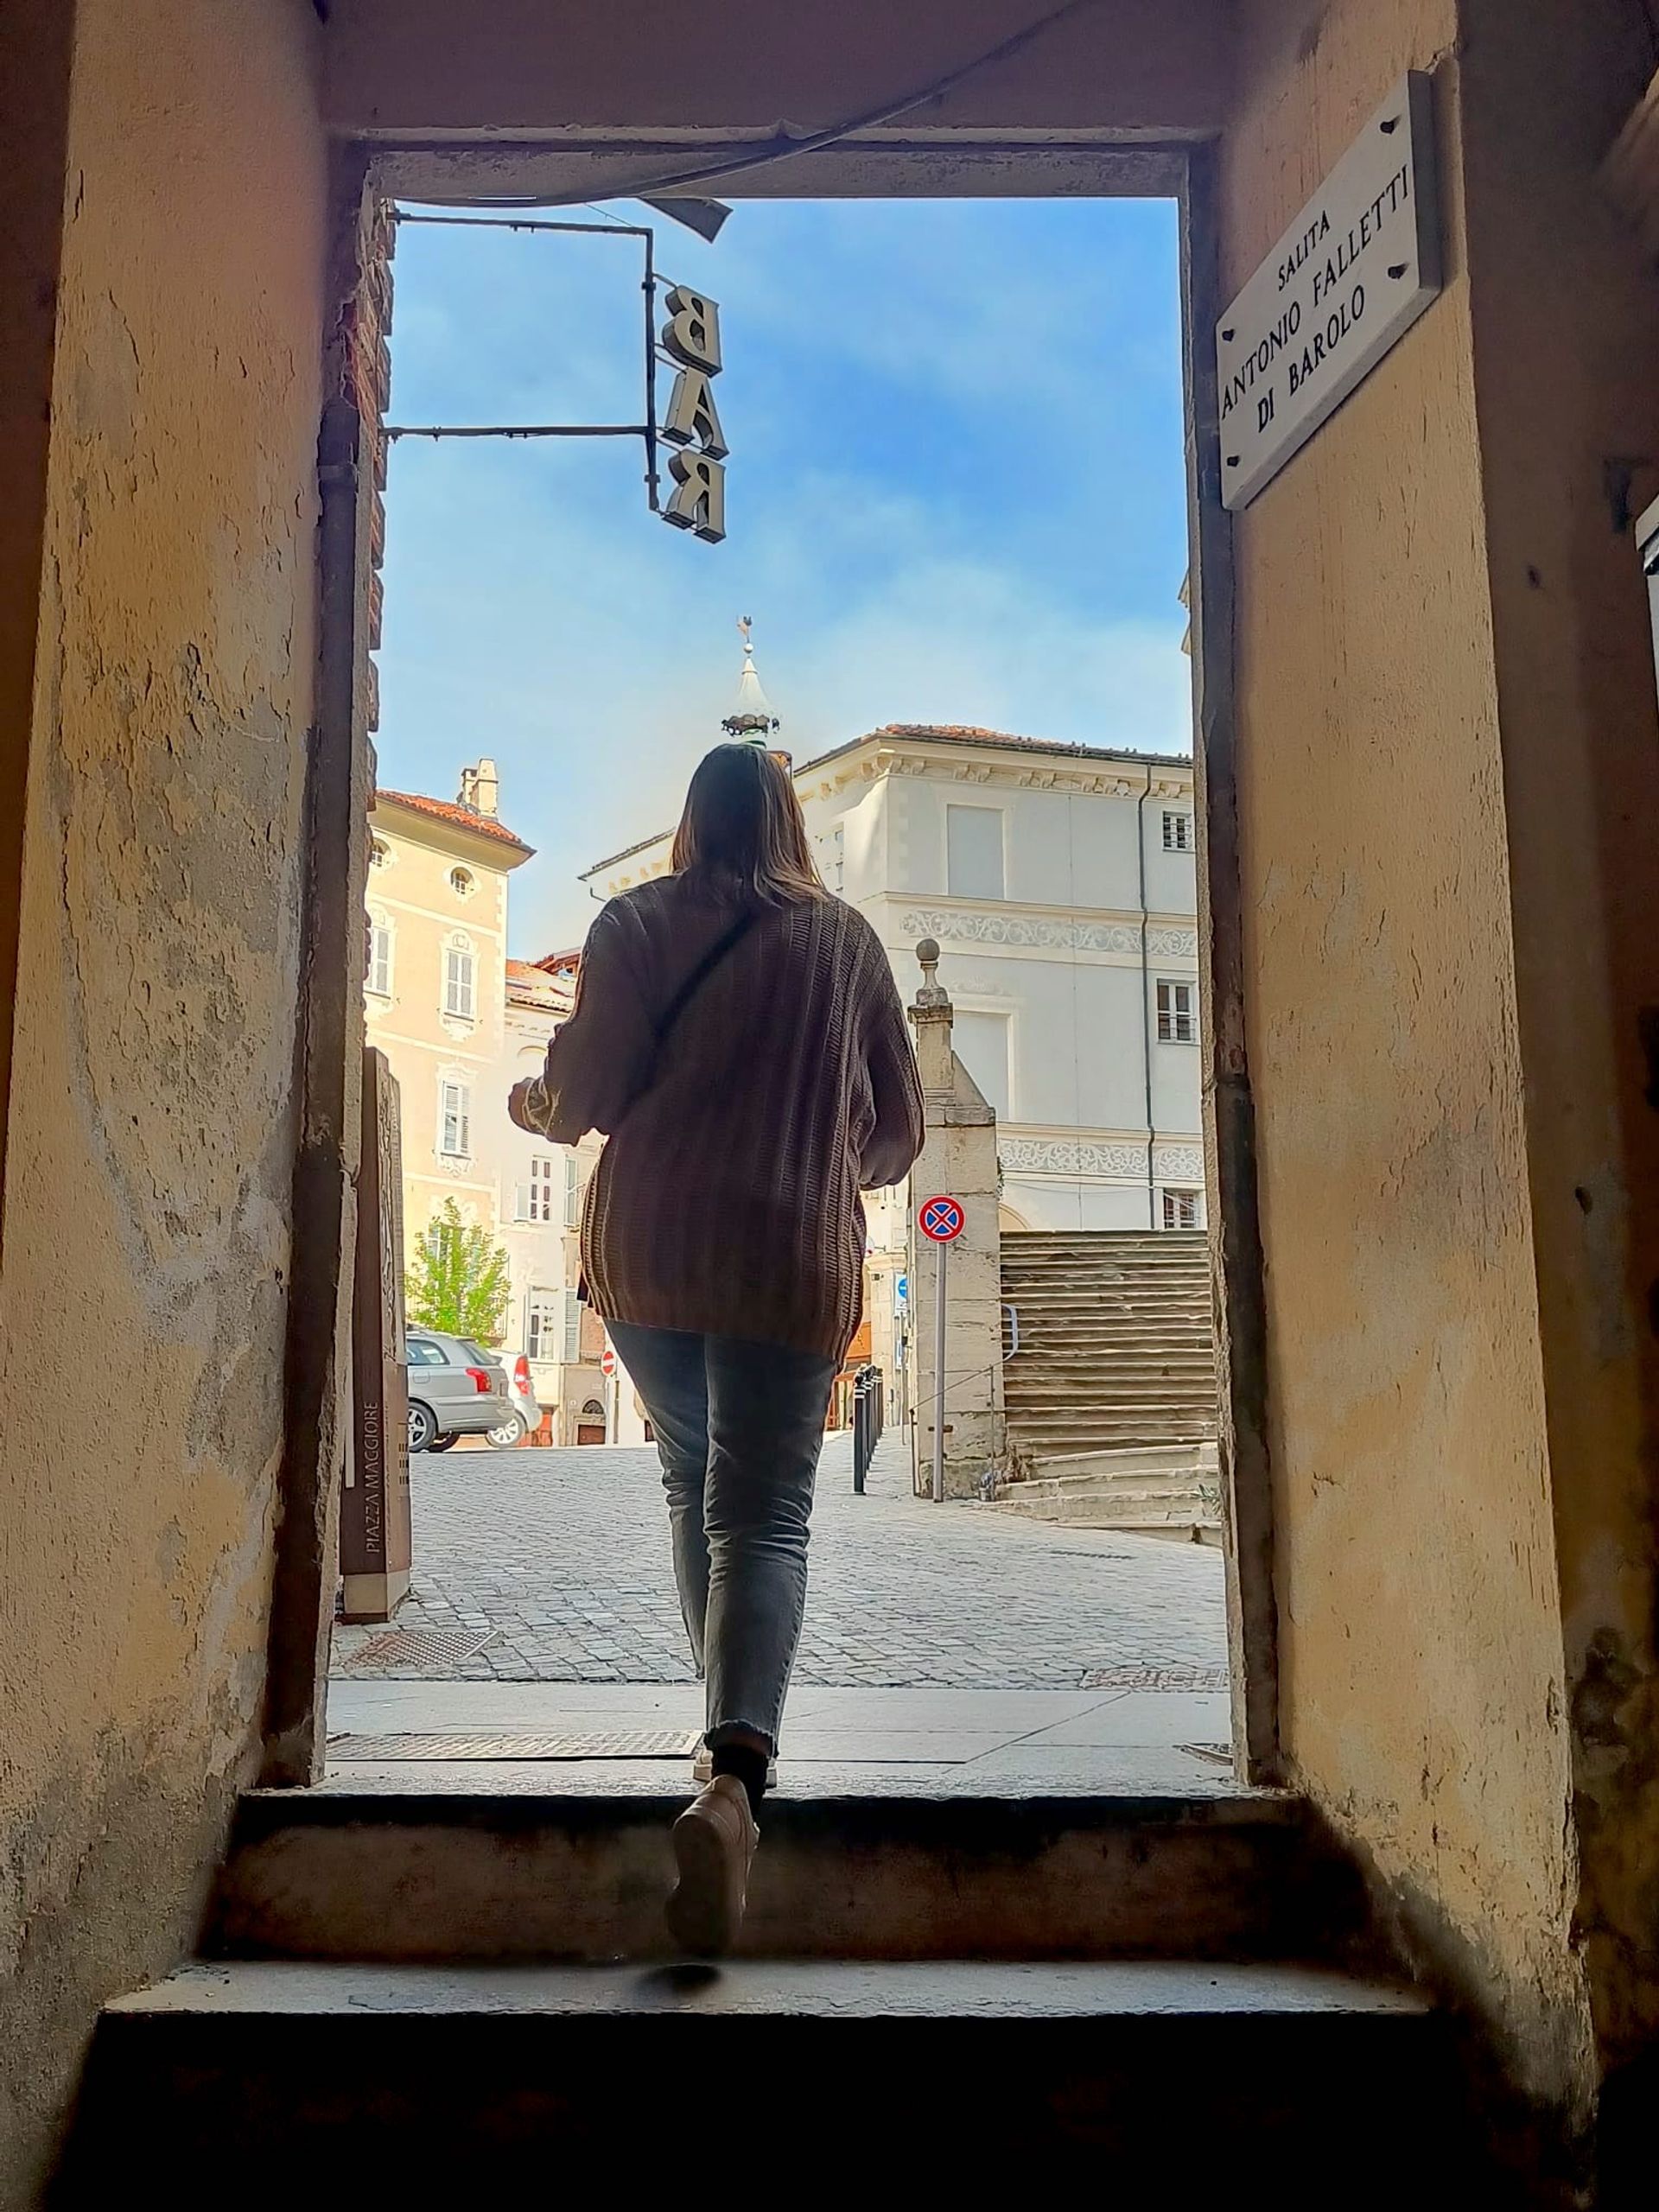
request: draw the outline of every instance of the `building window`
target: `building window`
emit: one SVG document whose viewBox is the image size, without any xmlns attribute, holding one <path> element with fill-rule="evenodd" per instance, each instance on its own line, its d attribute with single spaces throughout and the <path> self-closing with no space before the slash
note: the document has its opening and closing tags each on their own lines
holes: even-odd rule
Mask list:
<svg viewBox="0 0 1659 2212">
<path fill-rule="evenodd" d="M 515 1196 L 515 1218 L 521 1222 L 551 1224 L 554 1219 L 555 1161 L 551 1156 L 536 1155 L 531 1159 L 528 1182 L 518 1185 Z"/>
<path fill-rule="evenodd" d="M 581 1227 L 582 1190 L 580 1160 L 573 1150 L 564 1153 L 563 1202 L 563 1226 L 569 1230 L 575 1230 Z"/>
<path fill-rule="evenodd" d="M 439 1151 L 444 1157 L 464 1158 L 470 1157 L 470 1087 L 459 1079 L 445 1078 L 440 1084 Z"/>
<path fill-rule="evenodd" d="M 391 992 L 391 931 L 389 924 L 371 918 L 369 928 L 369 944 L 366 988 L 373 995 L 389 999 Z"/>
<path fill-rule="evenodd" d="M 475 1019 L 475 955 L 464 940 L 448 944 L 445 949 L 443 1014 L 447 1016 L 470 1020 Z"/>
<path fill-rule="evenodd" d="M 1193 849 L 1193 817 L 1185 811 L 1165 810 L 1162 816 L 1162 831 L 1163 849 L 1167 851 L 1187 852 Z"/>
<path fill-rule="evenodd" d="M 1161 1194 L 1163 1228 L 1166 1230 L 1196 1230 L 1200 1226 L 1199 1213 L 1200 1193 L 1195 1189 L 1165 1188 Z"/>
<path fill-rule="evenodd" d="M 1197 1043 L 1196 985 L 1168 980 L 1160 980 L 1156 985 L 1157 1035 L 1160 1042 Z"/>
<path fill-rule="evenodd" d="M 549 1291 L 533 1290 L 528 1297 L 526 1316 L 526 1353 L 531 1362 L 555 1363 L 559 1360 L 563 1339 L 563 1294 Z"/>
<path fill-rule="evenodd" d="M 982 899 L 1001 899 L 1004 896 L 1003 813 L 1000 809 L 975 806 L 946 805 L 947 890 L 950 896 Z"/>
<path fill-rule="evenodd" d="M 385 841 L 378 837 L 372 837 L 371 841 L 369 859 L 371 867 L 378 868 L 389 865 L 391 857 L 391 851 Z"/>
<path fill-rule="evenodd" d="M 461 867 L 457 867 L 450 872 L 448 880 L 450 887 L 457 896 L 465 899 L 472 895 L 476 887 L 475 879 L 470 871 Z"/>
<path fill-rule="evenodd" d="M 820 842 L 823 860 L 823 874 L 827 887 L 838 895 L 843 891 L 845 876 L 845 847 L 844 825 L 838 823 Z"/>
</svg>

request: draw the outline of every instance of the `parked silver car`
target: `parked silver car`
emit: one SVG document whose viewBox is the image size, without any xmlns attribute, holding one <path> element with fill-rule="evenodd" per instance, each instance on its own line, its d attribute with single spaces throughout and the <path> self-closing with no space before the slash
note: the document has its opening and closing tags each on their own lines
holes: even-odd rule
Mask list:
<svg viewBox="0 0 1659 2212">
<path fill-rule="evenodd" d="M 538 1428 L 543 1418 L 543 1409 L 534 1395 L 527 1355 L 505 1349 L 494 1355 L 507 1372 L 509 1391 L 515 1411 L 508 1423 L 489 1432 L 489 1442 L 499 1448 L 513 1447 Z"/>
<path fill-rule="evenodd" d="M 409 1447 L 410 1453 L 447 1449 L 462 1434 L 485 1434 L 507 1425 L 516 1414 L 507 1373 L 494 1356 L 469 1340 L 417 1326 L 406 1331 Z"/>
</svg>

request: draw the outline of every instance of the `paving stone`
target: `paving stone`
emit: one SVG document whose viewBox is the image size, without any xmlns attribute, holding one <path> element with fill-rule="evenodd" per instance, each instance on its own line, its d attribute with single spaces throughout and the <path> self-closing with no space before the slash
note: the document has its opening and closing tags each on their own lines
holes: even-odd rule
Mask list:
<svg viewBox="0 0 1659 2212">
<path fill-rule="evenodd" d="M 1204 1548 L 1033 1523 L 965 1503 L 931 1504 L 912 1497 L 899 1438 L 890 1435 L 880 1448 L 862 1498 L 851 1492 L 849 1440 L 831 1437 L 825 1448 L 813 1522 L 807 1624 L 794 1677 L 796 1685 L 1075 1689 L 1104 1669 L 1150 1685 L 1205 1681 L 1226 1660 L 1221 1557 Z M 359 1657 L 376 1630 L 336 1625 L 334 1670 L 350 1678 L 678 1683 L 694 1679 L 672 1580 L 662 1490 L 654 1451 L 571 1448 L 420 1457 L 410 1470 L 415 1541 L 414 1586 L 397 1620 L 404 1630 L 492 1633 L 485 1650 L 449 1667 Z"/>
</svg>

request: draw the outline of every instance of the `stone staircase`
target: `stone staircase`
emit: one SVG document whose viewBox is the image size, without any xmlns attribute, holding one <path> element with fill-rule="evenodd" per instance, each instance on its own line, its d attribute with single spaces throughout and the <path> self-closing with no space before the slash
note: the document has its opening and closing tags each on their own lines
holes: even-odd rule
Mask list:
<svg viewBox="0 0 1659 2212">
<path fill-rule="evenodd" d="M 242 1804 L 199 1961 L 105 2009 L 92 2052 L 60 2201 L 99 2204 L 162 2174 L 179 2202 L 291 2202 L 303 2187 L 401 2189 L 423 2205 L 465 2183 L 470 2200 L 607 2176 L 607 2192 L 697 2173 L 728 2118 L 768 2171 L 889 2181 L 899 2171 L 931 2177 L 1016 2154 L 1035 2176 L 1158 2189 L 1160 2202 L 1207 2199 L 1230 2171 L 1273 2173 L 1275 2204 L 1328 2203 L 1338 2158 L 1349 2202 L 1360 2179 L 1403 2192 L 1429 2139 L 1442 2177 L 1459 2133 L 1458 2073 L 1446 2024 L 1421 1996 L 1379 1970 L 1367 1942 L 1357 1879 L 1295 1799 L 1218 1779 L 1130 1797 L 994 1796 L 938 1783 L 879 1796 L 845 1783 L 769 1800 L 741 1956 L 716 1967 L 672 1960 L 661 1919 L 671 1874 L 666 1828 L 684 1792 L 621 1784 L 606 1795 L 559 1794 L 533 1766 L 487 1787 L 448 1770 L 410 1782 L 371 1768 L 302 1793 L 253 1793 Z"/>
<path fill-rule="evenodd" d="M 1190 1529 L 1216 1523 L 1212 1449 L 1217 1432 L 1216 1378 L 1207 1239 L 1199 1232 L 1007 1232 L 1001 1240 L 1001 1295 L 1016 1319 L 1018 1348 L 1004 1364 L 1004 1380 L 1012 1483 L 1002 1486 L 1000 1498 L 1027 1514 L 1092 1526 Z"/>
<path fill-rule="evenodd" d="M 1217 1447 L 1212 1442 L 1041 1457 L 1033 1461 L 1029 1476 L 1000 1484 L 992 1509 L 1008 1515 L 1076 1527 L 1109 1529 L 1204 1541 L 1213 1532 L 1218 1540 L 1219 1475 Z"/>
</svg>

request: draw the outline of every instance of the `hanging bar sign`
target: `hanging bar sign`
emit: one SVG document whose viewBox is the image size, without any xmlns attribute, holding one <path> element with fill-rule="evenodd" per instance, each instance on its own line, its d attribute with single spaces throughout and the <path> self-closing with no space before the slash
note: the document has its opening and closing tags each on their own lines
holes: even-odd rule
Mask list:
<svg viewBox="0 0 1659 2212">
<path fill-rule="evenodd" d="M 677 367 L 671 397 L 658 435 L 677 449 L 669 456 L 668 469 L 674 486 L 662 509 L 663 519 L 712 543 L 724 539 L 724 462 L 728 454 L 711 384 L 722 367 L 717 302 L 677 284 L 664 296 L 669 317 L 659 335 L 662 350 Z"/>
<path fill-rule="evenodd" d="M 1221 317 L 1216 336 L 1223 501 L 1227 509 L 1242 508 L 1255 496 L 1381 361 L 1435 297 L 1441 283 L 1433 158 L 1432 87 L 1427 75 L 1412 72 L 1402 81 Z"/>
</svg>

